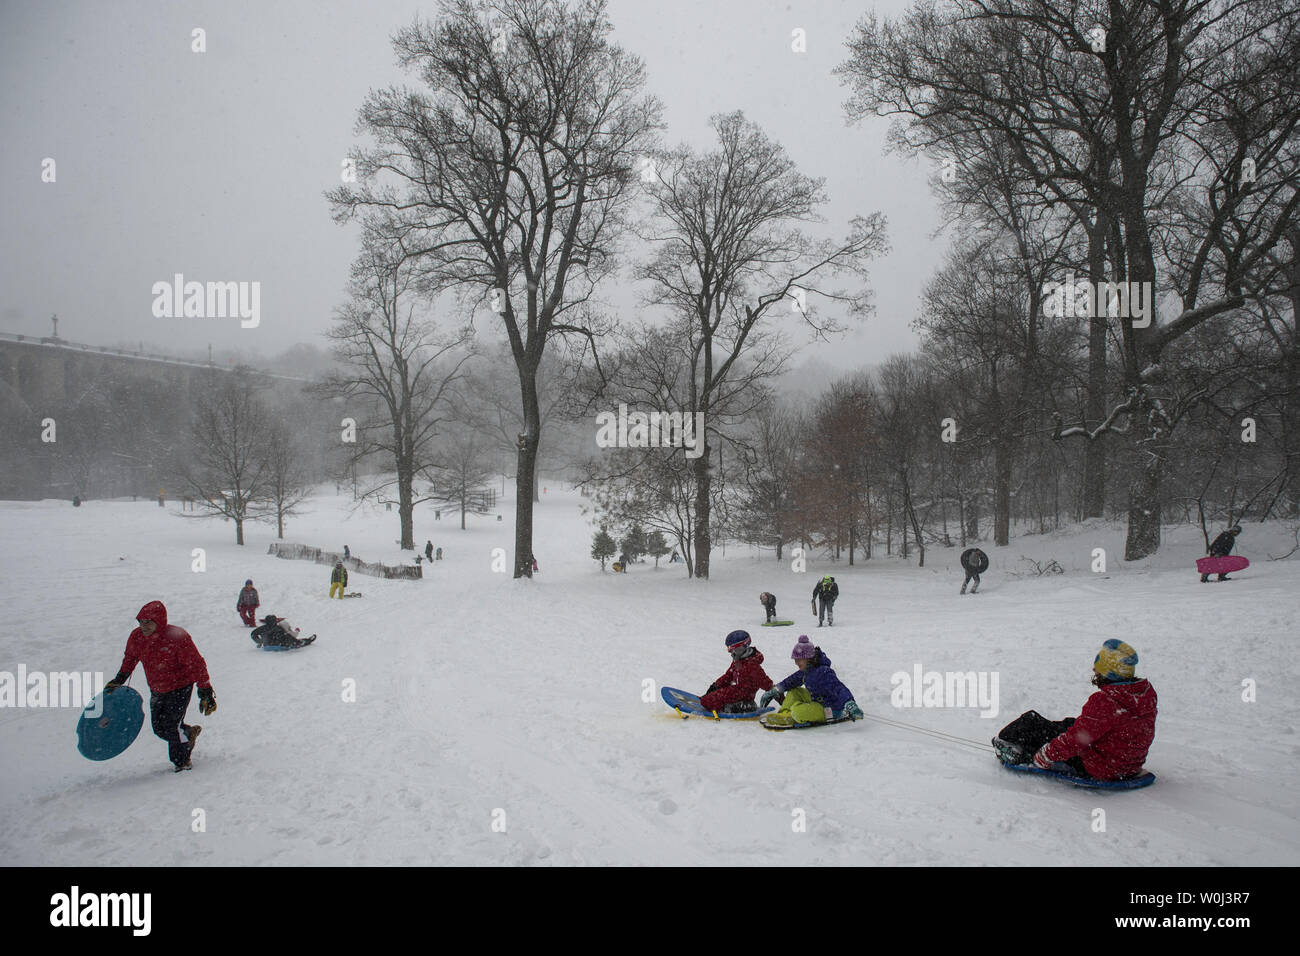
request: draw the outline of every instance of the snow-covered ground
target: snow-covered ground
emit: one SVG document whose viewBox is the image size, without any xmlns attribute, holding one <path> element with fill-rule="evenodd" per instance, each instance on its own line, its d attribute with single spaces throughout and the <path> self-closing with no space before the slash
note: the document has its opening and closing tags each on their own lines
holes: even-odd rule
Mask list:
<svg viewBox="0 0 1300 956">
<path fill-rule="evenodd" d="M 812 558 L 805 573 L 743 548 L 715 554 L 712 582 L 688 581 L 681 565 L 636 564 L 628 575 L 603 574 L 589 555 L 592 530 L 577 494 L 552 482 L 536 512 L 536 550 L 542 573 L 531 582 L 492 572 L 493 548 L 512 549 L 513 500 L 503 502 L 504 519 L 434 520 L 431 508 L 417 514 L 416 537 L 444 548 L 444 559 L 419 583 L 352 576 L 361 600 L 328 600 L 328 567 L 267 556 L 273 530 L 255 525 L 240 549 L 228 523 L 184 519 L 152 502 L 0 503 L 5 609 L 0 671 L 115 671 L 139 606 L 160 598 L 206 657 L 219 707 L 203 722 L 193 772 L 172 774 L 164 744 L 146 728 L 124 756 L 94 764 L 76 752 L 76 709 L 0 708 L 0 858 L 10 864 L 799 864 L 1298 865 L 1300 557 L 1270 562 L 1292 545 L 1287 527 L 1247 525 L 1237 549 L 1254 562 L 1231 583 L 1200 585 L 1192 563 L 1204 547 L 1193 528 L 1171 529 L 1157 558 L 1125 566 L 1122 527 L 1101 523 L 1059 534 L 1016 537 L 1006 550 L 984 545 L 994 563 L 978 596 L 959 596 L 958 548 L 929 551 L 924 570 L 886 557 L 850 567 Z M 1147 790 L 1106 794 L 1003 771 L 990 753 L 873 720 L 804 732 L 770 733 L 750 722 L 677 719 L 658 699 L 661 684 L 701 690 L 726 669 L 725 633 L 748 627 L 774 680 L 791 672 L 790 649 L 800 632 L 820 642 L 865 712 L 984 744 L 1007 721 L 1029 707 L 1056 718 L 1078 714 L 1098 644 L 1114 636 L 1135 645 L 1161 704 L 1149 766 L 1160 780 Z M 353 553 L 366 560 L 399 561 L 397 516 L 326 495 L 291 522 L 285 539 Z M 891 674 L 923 670 L 997 673 L 999 715 L 982 719 L 977 708 L 893 708 Z M 319 640 L 304 651 L 269 655 L 253 648 L 233 606 L 246 577 L 254 578 L 266 612 L 285 615 Z M 834 629 L 816 630 L 807 602 L 815 579 L 832 572 L 842 588 Z M 794 628 L 761 629 L 760 590 L 774 591 Z M 1065 575 L 1013 577 L 1022 556 L 1060 562 Z M 1092 572 L 1093 548 L 1106 548 L 1107 573 Z M 191 571 L 193 548 L 206 549 L 207 571 Z M 1244 680 L 1257 682 L 1257 701 L 1243 702 Z M 344 701 L 345 681 L 355 681 L 355 702 Z M 142 668 L 131 683 L 146 693 Z"/>
</svg>

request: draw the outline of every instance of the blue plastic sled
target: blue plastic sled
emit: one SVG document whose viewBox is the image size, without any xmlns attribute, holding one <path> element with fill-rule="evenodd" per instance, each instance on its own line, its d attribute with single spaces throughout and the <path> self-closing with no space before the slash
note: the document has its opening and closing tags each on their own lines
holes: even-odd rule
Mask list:
<svg viewBox="0 0 1300 956">
<path fill-rule="evenodd" d="M 101 693 L 83 710 L 77 729 L 79 752 L 88 759 L 99 761 L 115 757 L 127 749 L 139 734 L 144 722 L 143 700 L 140 694 L 128 686 L 120 686 L 111 694 Z"/>
<path fill-rule="evenodd" d="M 1082 777 L 1070 772 L 1043 769 L 1033 764 L 1015 764 L 1001 763 L 1005 768 L 1013 772 L 1037 774 L 1058 779 L 1073 786 L 1092 789 L 1132 790 L 1147 787 L 1156 781 L 1156 776 L 1149 771 L 1131 779 L 1111 781 L 1098 780 L 1090 777 Z"/>
<path fill-rule="evenodd" d="M 755 719 L 761 715 L 773 712 L 775 708 L 769 707 L 745 713 L 726 713 L 707 710 L 701 705 L 699 696 L 679 689 L 663 687 L 661 693 L 663 699 L 667 705 L 675 710 L 685 719 L 691 716 L 703 716 L 712 719 Z"/>
</svg>

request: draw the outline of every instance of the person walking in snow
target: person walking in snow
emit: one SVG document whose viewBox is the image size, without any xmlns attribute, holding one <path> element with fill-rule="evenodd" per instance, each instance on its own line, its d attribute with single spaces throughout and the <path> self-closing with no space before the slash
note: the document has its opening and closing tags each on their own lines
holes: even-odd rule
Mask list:
<svg viewBox="0 0 1300 956">
<path fill-rule="evenodd" d="M 344 550 L 344 560 L 350 560 L 351 556 L 349 547 L 345 543 Z"/>
<path fill-rule="evenodd" d="M 762 592 L 760 595 L 760 603 L 765 608 L 766 614 L 766 621 L 773 621 L 776 617 L 776 597 L 768 592 Z"/>
<path fill-rule="evenodd" d="M 820 648 L 812 644 L 807 635 L 800 635 L 790 657 L 796 662 L 797 670 L 763 694 L 759 705 L 765 707 L 774 698 L 782 704 L 778 712 L 765 718 L 768 725 L 787 726 L 797 723 L 819 723 L 828 720 L 828 710 L 830 719 L 861 719 L 864 715 L 856 703 L 852 693 L 838 678 L 829 659 Z"/>
<path fill-rule="evenodd" d="M 970 548 L 963 552 L 960 558 L 960 562 L 965 573 L 965 577 L 960 593 L 965 595 L 968 583 L 974 582 L 970 594 L 977 593 L 980 582 L 980 575 L 989 568 L 989 559 L 985 552 L 978 548 Z"/>
<path fill-rule="evenodd" d="M 337 596 L 342 599 L 346 588 L 348 579 L 347 572 L 340 560 L 335 565 L 331 575 L 330 598 L 335 597 L 337 590 Z"/>
<path fill-rule="evenodd" d="M 1209 547 L 1209 557 L 1225 557 L 1230 554 L 1234 546 L 1236 538 L 1242 531 L 1240 525 L 1234 525 L 1216 537 Z M 1229 580 L 1227 573 L 1218 573 L 1217 581 Z M 1201 583 L 1208 583 L 1209 573 L 1201 575 Z"/>
<path fill-rule="evenodd" d="M 829 626 L 833 626 L 833 605 L 839 594 L 838 586 L 832 576 L 827 575 L 815 585 L 812 595 L 813 599 L 812 604 L 814 613 L 818 613 L 818 627 L 823 626 L 823 619 Z"/>
<path fill-rule="evenodd" d="M 709 686 L 706 692 L 700 699 L 701 705 L 708 710 L 729 713 L 743 713 L 757 711 L 754 698 L 758 692 L 772 687 L 773 683 L 763 669 L 763 656 L 752 644 L 750 635 L 746 631 L 738 630 L 726 635 L 725 645 L 732 658 L 732 663 L 726 672 Z"/>
<path fill-rule="evenodd" d="M 260 599 L 251 579 L 247 579 L 239 594 L 237 601 L 237 609 L 244 624 L 249 627 L 255 627 L 257 623 L 255 612 L 260 605 Z"/>
<path fill-rule="evenodd" d="M 427 562 L 432 562 L 434 559 L 433 548 L 431 540 L 426 540 L 426 546 L 424 550 Z"/>
<path fill-rule="evenodd" d="M 1094 659 L 1092 683 L 1099 689 L 1086 700 L 1079 717 L 1052 722 L 1031 709 L 1003 728 L 992 742 L 1000 760 L 1013 764 L 1033 763 L 1037 766 L 1101 780 L 1123 780 L 1140 775 L 1154 737 L 1158 696 L 1148 680 L 1136 678 L 1137 652 L 1125 642 L 1109 638 Z"/>
<path fill-rule="evenodd" d="M 184 718 L 194 689 L 197 684 L 200 712 L 206 716 L 215 712 L 216 702 L 205 662 L 188 633 L 177 625 L 168 625 L 166 608 L 161 601 L 151 601 L 142 607 L 136 618 L 138 625 L 129 635 L 122 664 L 116 676 L 105 685 L 105 693 L 110 694 L 127 681 L 138 663 L 143 663 L 146 680 L 150 690 L 150 715 L 154 734 L 168 743 L 168 756 L 177 772 L 191 769 L 191 755 L 202 726 L 184 724 Z"/>
</svg>

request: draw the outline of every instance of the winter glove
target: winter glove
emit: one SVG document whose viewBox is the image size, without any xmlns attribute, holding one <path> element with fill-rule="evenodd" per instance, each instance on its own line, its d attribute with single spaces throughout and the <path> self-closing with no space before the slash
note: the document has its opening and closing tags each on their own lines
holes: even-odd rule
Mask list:
<svg viewBox="0 0 1300 956">
<path fill-rule="evenodd" d="M 1041 769 L 1050 770 L 1054 769 L 1052 761 L 1046 756 L 1046 750 L 1048 745 L 1044 745 L 1034 754 L 1033 763 Z"/>
<path fill-rule="evenodd" d="M 858 706 L 855 701 L 851 700 L 845 706 L 843 715 L 854 721 L 861 719 L 865 716 Z"/>
<path fill-rule="evenodd" d="M 114 678 L 105 685 L 104 690 L 104 694 L 110 694 L 125 683 L 126 679 L 120 671 Z"/>
<path fill-rule="evenodd" d="M 211 687 L 206 688 L 200 688 L 198 692 L 200 713 L 205 716 L 211 715 L 216 710 L 217 706 L 214 693 Z"/>
<path fill-rule="evenodd" d="M 769 702 L 774 699 L 783 702 L 784 694 L 776 687 L 764 692 L 760 699 L 760 706 L 764 707 L 768 706 Z"/>
</svg>

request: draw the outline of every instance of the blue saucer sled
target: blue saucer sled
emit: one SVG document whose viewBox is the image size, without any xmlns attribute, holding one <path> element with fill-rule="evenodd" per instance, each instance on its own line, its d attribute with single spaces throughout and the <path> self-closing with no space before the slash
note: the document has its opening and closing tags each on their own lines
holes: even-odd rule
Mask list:
<svg viewBox="0 0 1300 956">
<path fill-rule="evenodd" d="M 1156 776 L 1148 771 L 1136 777 L 1124 780 L 1106 781 L 1077 775 L 1069 772 L 1045 769 L 1032 764 L 1012 764 L 1000 761 L 1006 769 L 1013 772 L 1034 774 L 1054 778 L 1073 786 L 1091 789 L 1122 790 L 1140 789 L 1151 785 L 1157 780 Z"/>
<path fill-rule="evenodd" d="M 79 752 L 88 759 L 99 761 L 110 759 L 124 752 L 137 737 L 144 723 L 143 699 L 139 693 L 128 686 L 120 686 L 111 694 L 101 693 L 84 709 L 78 723 L 77 730 Z"/>
<path fill-rule="evenodd" d="M 662 687 L 661 695 L 665 703 L 676 711 L 684 719 L 693 716 L 700 716 L 712 719 L 755 719 L 762 715 L 773 712 L 775 708 L 769 707 L 743 713 L 726 713 L 707 710 L 701 704 L 698 695 L 674 688 Z"/>
</svg>

